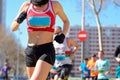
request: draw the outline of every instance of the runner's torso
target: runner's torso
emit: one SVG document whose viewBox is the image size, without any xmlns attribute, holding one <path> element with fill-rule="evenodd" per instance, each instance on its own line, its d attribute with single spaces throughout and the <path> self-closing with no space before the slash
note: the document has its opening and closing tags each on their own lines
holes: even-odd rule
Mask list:
<svg viewBox="0 0 120 80">
<path fill-rule="evenodd" d="M 65 38 L 64 42 L 61 44 L 60 44 L 55 41 L 53 43 L 55 48 L 56 54 L 56 58 L 55 65 L 56 67 L 61 66 L 65 64 L 72 64 L 72 61 L 69 56 L 66 55 L 66 51 L 68 54 L 72 52 L 69 50 L 71 50 L 68 46 L 67 38 Z"/>
<path fill-rule="evenodd" d="M 31 44 L 42 44 L 50 42 L 54 41 L 53 40 L 54 25 L 55 23 L 55 15 L 52 7 L 52 3 L 51 0 L 49 0 L 49 2 L 43 10 L 44 11 L 36 11 L 33 4 L 30 4 L 28 9 L 27 12 L 27 17 L 26 19 L 28 27 L 28 35 L 29 37 L 28 36 L 29 40 L 28 43 Z"/>
</svg>

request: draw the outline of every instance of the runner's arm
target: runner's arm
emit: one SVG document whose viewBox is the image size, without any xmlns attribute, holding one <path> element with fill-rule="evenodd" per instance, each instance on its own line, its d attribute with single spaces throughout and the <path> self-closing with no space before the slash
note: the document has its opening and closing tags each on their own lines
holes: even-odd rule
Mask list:
<svg viewBox="0 0 120 80">
<path fill-rule="evenodd" d="M 24 17 L 24 13 L 27 14 L 25 12 L 27 11 L 28 5 L 31 3 L 27 1 L 23 3 L 18 12 L 18 13 L 17 17 L 13 20 L 11 27 L 12 31 L 14 31 L 18 30 L 18 29 L 20 25 L 20 23 L 24 22 L 23 21 L 26 17 L 25 15 Z M 25 18 L 23 20 L 22 16 L 23 17 Z M 22 22 L 21 20 L 22 19 Z"/>
<path fill-rule="evenodd" d="M 70 24 L 68 19 L 64 11 L 62 6 L 61 5 L 58 1 L 54 1 L 55 5 L 54 4 L 54 8 L 56 15 L 58 15 L 61 19 L 63 23 L 63 34 L 66 35 L 68 31 L 69 27 Z"/>
</svg>

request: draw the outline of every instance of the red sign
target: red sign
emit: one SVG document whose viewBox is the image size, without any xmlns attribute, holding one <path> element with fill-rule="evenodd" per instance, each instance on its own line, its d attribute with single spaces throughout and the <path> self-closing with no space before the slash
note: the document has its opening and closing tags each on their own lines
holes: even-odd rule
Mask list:
<svg viewBox="0 0 120 80">
<path fill-rule="evenodd" d="M 81 41 L 85 41 L 87 39 L 88 35 L 86 31 L 82 30 L 79 32 L 78 33 L 78 39 Z"/>
</svg>

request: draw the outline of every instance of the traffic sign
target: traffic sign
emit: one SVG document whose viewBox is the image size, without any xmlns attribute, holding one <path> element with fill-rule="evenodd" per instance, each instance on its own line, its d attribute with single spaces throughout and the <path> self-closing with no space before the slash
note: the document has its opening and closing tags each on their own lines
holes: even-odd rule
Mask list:
<svg viewBox="0 0 120 80">
<path fill-rule="evenodd" d="M 78 32 L 78 39 L 82 42 L 86 40 L 88 36 L 88 33 L 84 30 L 82 30 Z"/>
</svg>

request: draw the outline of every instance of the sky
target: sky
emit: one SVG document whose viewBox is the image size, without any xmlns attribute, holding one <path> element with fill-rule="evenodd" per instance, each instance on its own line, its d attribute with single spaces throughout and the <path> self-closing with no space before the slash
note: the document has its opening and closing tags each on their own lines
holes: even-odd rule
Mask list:
<svg viewBox="0 0 120 80">
<path fill-rule="evenodd" d="M 70 27 L 72 27 L 76 25 L 81 25 L 81 16 L 82 14 L 81 9 L 82 11 L 81 7 L 82 9 L 81 5 L 81 3 L 82 5 L 81 0 L 58 0 L 62 6 L 70 22 Z M 103 10 L 101 12 L 99 18 L 100 16 L 101 25 L 104 26 L 120 26 L 120 9 L 119 7 L 115 7 L 115 5 L 111 3 L 110 3 L 108 7 L 107 7 Z M 8 28 L 9 30 L 10 28 L 10 26 L 14 18 L 15 18 L 20 7 L 25 0 L 16 0 L 10 1 L 12 0 L 7 0 L 6 3 L 6 25 Z M 27 39 L 28 39 L 27 35 L 27 31 L 25 30 L 27 30 L 26 21 L 24 21 L 20 26 L 19 30 L 15 32 L 12 33 L 14 34 L 16 39 L 20 40 L 22 46 L 25 47 L 26 47 L 27 43 Z M 89 10 L 85 10 L 85 24 L 88 25 L 92 26 L 96 26 L 95 18 L 93 12 Z M 56 21 L 56 25 L 63 26 L 63 24 L 59 17 L 57 15 Z M 87 6 L 87 3 L 86 4 Z"/>
</svg>

